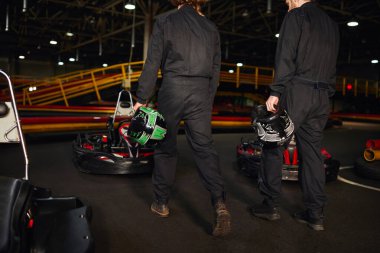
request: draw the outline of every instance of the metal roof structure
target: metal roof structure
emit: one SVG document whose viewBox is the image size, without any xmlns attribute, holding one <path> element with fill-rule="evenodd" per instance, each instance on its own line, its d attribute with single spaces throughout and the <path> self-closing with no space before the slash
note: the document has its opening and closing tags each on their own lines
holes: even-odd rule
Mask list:
<svg viewBox="0 0 380 253">
<path fill-rule="evenodd" d="M 169 0 L 130 0 L 136 4 L 135 10 L 128 10 L 124 8 L 128 0 L 1 0 L 0 5 L 0 57 L 17 58 L 20 54 L 30 59 L 47 60 L 53 63 L 59 60 L 66 61 L 71 57 L 89 67 L 98 65 L 102 62 L 113 64 L 131 61 L 143 60 L 144 42 L 144 34 L 149 33 L 155 16 L 174 10 Z M 232 62 L 241 62 L 252 65 L 273 66 L 277 38 L 274 36 L 279 30 L 283 18 L 287 11 L 287 7 L 284 0 L 210 0 L 203 9 L 206 16 L 216 23 L 220 31 L 222 42 L 223 61 Z M 339 66 L 345 67 L 350 66 L 371 66 L 371 59 L 380 59 L 380 0 L 318 0 L 319 5 L 339 24 L 341 35 L 341 43 L 339 59 Z M 354 19 L 359 22 L 359 26 L 353 27 L 347 26 L 347 22 Z M 58 43 L 54 46 L 49 43 L 53 38 Z M 68 32 L 72 32 L 72 36 L 68 36 Z"/>
</svg>

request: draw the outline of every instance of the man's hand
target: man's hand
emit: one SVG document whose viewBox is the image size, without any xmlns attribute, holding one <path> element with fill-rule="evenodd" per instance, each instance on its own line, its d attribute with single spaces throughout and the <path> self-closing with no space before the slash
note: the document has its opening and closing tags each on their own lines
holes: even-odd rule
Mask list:
<svg viewBox="0 0 380 253">
<path fill-rule="evenodd" d="M 266 104 L 267 110 L 271 112 L 276 112 L 277 110 L 277 105 L 279 101 L 279 98 L 275 96 L 271 96 L 267 99 Z"/>
<path fill-rule="evenodd" d="M 135 112 L 142 106 L 144 106 L 145 108 L 146 104 L 142 104 L 138 102 L 136 102 L 133 108 L 133 109 Z"/>
</svg>

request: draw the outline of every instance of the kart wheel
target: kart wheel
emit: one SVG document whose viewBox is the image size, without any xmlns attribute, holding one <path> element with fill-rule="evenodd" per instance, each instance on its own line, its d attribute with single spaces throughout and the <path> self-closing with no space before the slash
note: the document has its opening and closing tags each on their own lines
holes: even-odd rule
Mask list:
<svg viewBox="0 0 380 253">
<path fill-rule="evenodd" d="M 0 118 L 2 118 L 6 116 L 7 116 L 7 115 L 9 111 L 9 109 L 5 102 L 0 101 Z"/>
<path fill-rule="evenodd" d="M 378 161 L 368 162 L 366 161 L 361 157 L 355 161 L 354 170 L 358 175 L 363 177 L 371 179 L 380 180 L 380 161 Z"/>
</svg>

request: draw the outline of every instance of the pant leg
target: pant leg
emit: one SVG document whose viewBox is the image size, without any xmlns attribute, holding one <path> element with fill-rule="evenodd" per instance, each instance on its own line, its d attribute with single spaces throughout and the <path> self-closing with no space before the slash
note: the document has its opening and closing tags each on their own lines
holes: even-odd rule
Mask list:
<svg viewBox="0 0 380 253">
<path fill-rule="evenodd" d="M 152 178 L 154 197 L 156 201 L 163 203 L 167 203 L 170 197 L 170 192 L 175 180 L 175 175 L 177 163 L 177 136 L 179 124 L 181 119 L 184 106 L 183 105 L 182 94 L 176 89 L 170 87 L 173 85 L 180 85 L 180 82 L 176 84 L 175 80 L 170 80 L 170 83 L 162 84 L 169 86 L 168 88 L 164 87 L 160 90 L 158 98 L 158 111 L 162 114 L 165 119 L 167 127 L 167 132 L 164 140 L 158 144 L 155 150 L 154 160 L 155 164 L 153 171 Z"/>
<path fill-rule="evenodd" d="M 152 175 L 152 180 L 153 186 L 154 196 L 157 201 L 161 203 L 167 203 L 170 196 L 170 192 L 175 180 L 175 176 L 177 161 L 177 149 L 176 144 L 177 140 L 177 136 L 176 136 L 178 128 L 175 123 L 171 123 L 172 125 L 167 127 L 167 136 L 161 144 L 156 147 L 154 155 L 154 163 L 155 163 Z"/>
<path fill-rule="evenodd" d="M 264 148 L 262 154 L 262 161 L 259 172 L 258 186 L 260 193 L 264 196 L 264 200 L 266 204 L 272 207 L 278 207 L 281 195 L 282 168 L 283 160 L 283 152 L 284 148 L 280 147 L 275 148 Z"/>
<path fill-rule="evenodd" d="M 192 149 L 195 162 L 202 182 L 205 187 L 211 194 L 212 202 L 214 202 L 218 199 L 225 199 L 224 184 L 220 168 L 218 155 L 214 147 L 211 132 L 211 127 L 210 122 L 211 116 L 202 115 L 198 118 L 187 119 L 185 122 L 185 128 L 187 140 Z"/>
<path fill-rule="evenodd" d="M 299 179 L 303 193 L 305 207 L 310 210 L 310 214 L 318 218 L 323 212 L 323 208 L 328 200 L 324 190 L 325 182 L 325 175 L 324 162 L 321 153 L 323 135 L 323 131 L 327 121 L 330 108 L 327 92 L 326 90 L 315 90 L 314 88 L 312 99 L 313 107 L 305 121 L 296 132 L 296 138 L 297 146 L 300 156 L 300 170 Z"/>
<path fill-rule="evenodd" d="M 283 155 L 284 147 L 270 148 L 266 148 L 264 147 L 262 155 L 262 164 L 259 173 L 258 187 L 260 192 L 264 197 L 267 204 L 275 207 L 278 206 L 281 195 L 282 168 L 283 164 Z M 285 90 L 280 99 L 280 107 L 285 109 L 294 124 L 295 134 L 306 119 L 312 104 L 310 98 L 312 89 L 311 89 L 305 85 L 297 85 L 291 82 L 290 81 L 287 85 Z"/>
<path fill-rule="evenodd" d="M 203 81 L 198 79 L 198 83 L 190 84 L 188 85 L 189 90 L 185 99 L 185 108 L 183 117 L 185 124 L 185 129 L 187 140 L 192 150 L 197 169 L 203 184 L 210 193 L 213 204 L 217 199 L 225 199 L 224 184 L 220 169 L 219 158 L 213 143 L 211 125 L 211 110 L 209 99 L 209 91 L 208 86 L 209 82 L 208 78 Z"/>
<path fill-rule="evenodd" d="M 261 166 L 259 172 L 258 184 L 258 188 L 261 194 L 264 198 L 264 202 L 268 205 L 274 207 L 278 207 L 281 195 L 282 170 L 283 162 L 283 152 L 285 148 L 283 147 L 268 148 L 264 146 L 262 154 Z M 292 87 L 290 82 L 280 99 L 280 107 L 286 110 L 291 120 L 293 121 L 295 129 L 296 130 L 303 120 L 305 112 L 300 110 L 306 110 L 305 103 L 300 105 L 296 103 L 299 101 L 297 91 L 297 90 Z"/>
</svg>

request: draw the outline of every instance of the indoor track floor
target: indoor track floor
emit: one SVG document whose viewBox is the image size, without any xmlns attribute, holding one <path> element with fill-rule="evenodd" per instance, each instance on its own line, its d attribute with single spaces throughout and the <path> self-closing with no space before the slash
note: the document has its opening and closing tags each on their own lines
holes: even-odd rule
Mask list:
<svg viewBox="0 0 380 253">
<path fill-rule="evenodd" d="M 344 169 L 339 175 L 351 181 L 374 187 L 379 190 L 368 189 L 339 181 L 328 183 L 326 189 L 329 200 L 325 210 L 326 217 L 325 222 L 326 231 L 316 232 L 292 219 L 291 214 L 302 207 L 302 198 L 298 183 L 283 181 L 283 196 L 281 208 L 281 221 L 269 222 L 252 217 L 246 209 L 251 205 L 262 201 L 256 187 L 256 182 L 242 174 L 236 167 L 236 145 L 240 143 L 241 137 L 249 138 L 250 132 L 236 133 L 214 133 L 215 144 L 220 156 L 222 172 L 225 178 L 228 204 L 232 215 L 232 234 L 222 239 L 210 237 L 213 220 L 213 212 L 208 193 L 202 185 L 184 135 L 179 135 L 179 159 L 175 186 L 170 203 L 171 213 L 170 218 L 159 218 L 151 214 L 149 208 L 152 198 L 152 191 L 150 175 L 120 176 L 111 176 L 84 174 L 76 169 L 72 161 L 72 142 L 76 136 L 71 134 L 48 136 L 30 136 L 26 138 L 30 164 L 30 180 L 33 185 L 50 188 L 55 196 L 77 196 L 86 204 L 92 207 L 93 213 L 91 228 L 95 243 L 95 253 L 152 252 L 281 252 L 285 253 L 308 252 L 380 252 L 380 181 L 365 179 L 356 176 L 351 168 L 356 158 L 361 155 L 367 139 L 380 139 L 380 124 L 346 123 L 341 127 L 325 130 L 324 145 L 331 154 L 340 161 Z M 20 144 L 0 144 L 0 174 L 6 176 L 23 177 L 24 162 Z"/>
</svg>

